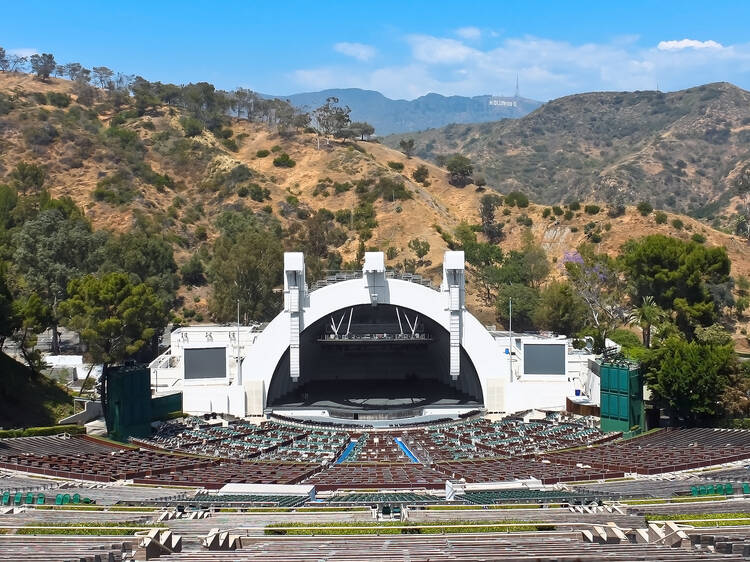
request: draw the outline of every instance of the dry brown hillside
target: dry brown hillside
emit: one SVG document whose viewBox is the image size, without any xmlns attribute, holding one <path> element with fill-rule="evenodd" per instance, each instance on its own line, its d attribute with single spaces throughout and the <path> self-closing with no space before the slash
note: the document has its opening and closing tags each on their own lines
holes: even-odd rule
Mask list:
<svg viewBox="0 0 750 562">
<path fill-rule="evenodd" d="M 550 204 L 576 199 L 611 202 L 648 201 L 654 206 L 713 220 L 725 225 L 731 221 L 731 211 L 727 205 L 734 192 L 736 176 L 750 167 L 750 93 L 728 83 L 716 83 L 668 93 L 656 91 L 604 92 L 577 94 L 553 100 L 521 119 L 507 119 L 491 123 L 449 125 L 441 128 L 392 136 L 385 139 L 386 144 L 397 146 L 400 138 L 411 137 L 416 141 L 416 154 L 429 159 L 457 152 L 469 156 L 491 185 L 503 191 L 521 190 L 536 200 Z"/>
<path fill-rule="evenodd" d="M 110 107 L 81 107 L 74 101 L 65 109 L 40 102 L 35 93 L 71 92 L 71 82 L 54 78 L 44 84 L 24 74 L 0 74 L 0 91 L 11 106 L 0 118 L 0 182 L 21 160 L 46 166 L 49 175 L 46 184 L 54 196 L 70 195 L 97 227 L 123 231 L 131 227 L 140 215 L 148 217 L 173 239 L 178 264 L 184 262 L 197 248 L 217 237 L 216 218 L 226 209 L 251 209 L 260 216 L 271 214 L 286 228 L 303 221 L 309 212 L 325 208 L 333 212 L 356 208 L 359 202 L 356 184 L 362 180 L 402 182 L 412 198 L 395 201 L 385 193 L 373 201 L 377 224 L 365 246 L 382 250 L 395 247 L 397 254 L 390 265 L 415 257 L 407 242 L 416 237 L 430 242 L 429 262 L 422 272 L 438 280 L 446 244 L 436 227 L 450 233 L 462 220 L 477 225 L 479 201 L 485 190 L 472 185 L 459 189 L 448 184 L 445 170 L 418 158 L 407 158 L 401 153 L 376 142 L 321 141 L 313 133 L 280 134 L 264 125 L 233 118 L 228 127 L 235 146 L 206 131 L 192 138 L 185 137 L 179 110 L 162 106 L 141 116 L 117 114 Z M 732 260 L 734 274 L 750 275 L 750 249 L 747 244 L 689 217 L 669 214 L 666 224 L 656 224 L 654 213 L 644 218 L 632 206 L 621 216 L 609 218 L 606 207 L 593 216 L 582 209 L 568 220 L 533 203 L 526 209 L 499 207 L 495 218 L 505 222 L 503 248 L 510 249 L 520 247 L 524 233 L 530 230 L 536 240 L 544 246 L 554 264 L 560 263 L 564 254 L 592 236 L 601 238 L 601 249 L 615 254 L 626 239 L 658 232 L 687 239 L 697 233 L 706 237 L 706 244 L 726 246 Z M 360 233 L 343 223 L 346 238 L 337 249 L 347 261 L 353 259 L 360 242 Z M 470 282 L 471 306 L 484 321 L 494 322 L 494 312 L 480 305 Z M 421 164 L 429 169 L 429 186 L 413 181 L 412 172 Z M 274 166 L 273 158 L 285 152 L 296 164 L 290 168 Z M 268 197 L 259 202 L 248 196 L 247 187 L 268 191 Z M 201 296 L 200 306 L 205 306 L 206 287 L 192 292 Z M 673 219 L 683 221 L 680 229 L 673 224 Z M 259 156 L 259 151 L 269 151 L 268 156 Z"/>
</svg>

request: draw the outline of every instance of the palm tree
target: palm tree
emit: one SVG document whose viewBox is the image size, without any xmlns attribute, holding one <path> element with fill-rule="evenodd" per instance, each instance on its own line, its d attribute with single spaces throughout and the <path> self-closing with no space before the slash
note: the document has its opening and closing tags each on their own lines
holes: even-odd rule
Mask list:
<svg viewBox="0 0 750 562">
<path fill-rule="evenodd" d="M 641 327 L 644 347 L 650 348 L 652 326 L 662 321 L 666 316 L 666 312 L 655 303 L 653 296 L 643 296 L 641 305 L 634 310 L 632 314 L 632 319 Z"/>
</svg>

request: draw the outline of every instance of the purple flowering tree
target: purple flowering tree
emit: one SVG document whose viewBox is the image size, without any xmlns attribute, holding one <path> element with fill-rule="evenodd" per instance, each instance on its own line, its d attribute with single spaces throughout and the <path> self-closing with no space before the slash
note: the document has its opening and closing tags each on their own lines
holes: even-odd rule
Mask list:
<svg viewBox="0 0 750 562">
<path fill-rule="evenodd" d="M 597 254 L 591 244 L 583 244 L 575 251 L 566 252 L 562 264 L 570 284 L 586 304 L 589 312 L 589 324 L 597 333 L 596 347 L 603 348 L 607 335 L 618 326 L 628 323 L 631 314 L 627 305 L 625 281 L 614 260 L 606 254 Z"/>
</svg>

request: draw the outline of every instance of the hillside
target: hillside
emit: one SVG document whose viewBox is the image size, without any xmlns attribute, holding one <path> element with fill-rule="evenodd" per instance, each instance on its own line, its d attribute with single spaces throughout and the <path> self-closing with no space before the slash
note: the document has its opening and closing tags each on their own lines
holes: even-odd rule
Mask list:
<svg viewBox="0 0 750 562">
<path fill-rule="evenodd" d="M 71 82 L 55 79 L 43 84 L 25 75 L 0 74 L 0 100 L 7 111 L 0 119 L 0 182 L 9 181 L 9 173 L 20 160 L 44 165 L 49 173 L 45 184 L 55 196 L 70 195 L 97 228 L 124 231 L 147 219 L 172 241 L 178 265 L 185 263 L 194 253 L 207 252 L 218 235 L 217 220 L 225 210 L 235 210 L 279 221 L 285 232 L 284 243 L 287 250 L 300 250 L 300 240 L 295 234 L 313 212 L 325 208 L 334 213 L 360 208 L 363 198 L 371 199 L 377 225 L 369 229 L 330 220 L 328 228 L 342 232 L 330 249 L 340 252 L 344 260 L 353 260 L 364 235 L 367 248 L 383 250 L 394 248 L 387 263 L 391 268 L 416 257 L 407 244 L 413 237 L 429 241 L 431 249 L 419 271 L 438 281 L 446 244 L 437 227 L 449 233 L 463 221 L 477 225 L 479 200 L 486 190 L 472 186 L 459 190 L 448 183 L 444 169 L 373 142 L 321 142 L 314 133 L 280 134 L 264 125 L 235 119 L 228 125 L 234 145 L 206 131 L 186 138 L 179 109 L 161 106 L 140 116 L 126 110 L 116 114 L 112 110 L 82 107 L 74 101 L 64 109 L 41 103 L 39 93 L 70 92 Z M 528 208 L 502 207 L 496 217 L 505 222 L 503 249 L 518 248 L 529 229 L 546 250 L 558 276 L 563 255 L 597 232 L 602 250 L 615 253 L 627 238 L 657 231 L 686 239 L 697 233 L 706 237 L 706 244 L 726 246 L 733 263 L 733 274 L 750 275 L 750 252 L 747 245 L 696 220 L 674 215 L 664 224 L 655 224 L 654 215 L 643 217 L 629 206 L 623 216 L 609 218 L 605 209 L 593 216 L 580 211 L 567 220 L 552 213 L 544 218 L 545 206 L 532 204 Z M 206 315 L 210 286 L 180 287 L 183 303 Z M 470 307 L 487 323 L 494 322 L 494 310 L 481 304 L 469 279 Z M 429 170 L 429 186 L 415 182 L 411 173 L 421 164 Z M 290 168 L 274 166 L 274 157 L 286 152 L 296 164 Z M 401 182 L 410 198 L 395 199 Z M 681 229 L 671 224 L 674 217 L 683 221 Z"/>
<path fill-rule="evenodd" d="M 60 419 L 73 414 L 73 397 L 68 391 L 53 380 L 44 376 L 33 376 L 28 368 L 10 357 L 4 353 L 0 352 L 0 408 L 0 428 L 51 426 L 56 424 Z"/>
<path fill-rule="evenodd" d="M 522 117 L 540 106 L 541 102 L 521 97 L 515 98 L 511 97 L 497 98 L 493 101 L 503 104 L 489 104 L 493 97 L 488 95 L 471 97 L 459 96 L 445 96 L 433 93 L 411 100 L 393 100 L 375 91 L 349 88 L 347 89 L 330 89 L 317 92 L 301 93 L 284 96 L 264 96 L 270 98 L 275 97 L 288 100 L 295 106 L 311 109 L 321 106 L 330 97 L 337 97 L 341 103 L 350 106 L 352 121 L 365 121 L 373 125 L 378 135 L 385 135 L 445 126 L 451 123 L 477 123 Z"/>
<path fill-rule="evenodd" d="M 727 83 L 715 83 L 672 93 L 650 92 L 606 92 L 574 95 L 551 101 L 521 119 L 469 125 L 453 125 L 420 133 L 388 137 L 384 142 L 396 147 L 401 137 L 413 137 L 416 141 L 416 154 L 427 159 L 458 152 L 469 156 L 492 187 L 502 192 L 521 190 L 536 200 L 549 204 L 578 199 L 631 204 L 645 200 L 659 207 L 707 218 L 719 217 L 731 200 L 734 177 L 750 163 L 750 93 Z"/>
</svg>

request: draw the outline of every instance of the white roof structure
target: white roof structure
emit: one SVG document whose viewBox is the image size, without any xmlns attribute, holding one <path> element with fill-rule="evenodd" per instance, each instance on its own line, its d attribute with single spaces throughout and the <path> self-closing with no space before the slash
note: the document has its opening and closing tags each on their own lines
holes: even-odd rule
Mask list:
<svg viewBox="0 0 750 562">
<path fill-rule="evenodd" d="M 297 252 L 284 254 L 284 309 L 262 329 L 232 326 L 193 326 L 172 332 L 172 348 L 152 363 L 152 386 L 161 391 L 183 390 L 184 411 L 191 413 L 226 413 L 241 417 L 264 415 L 272 411 L 285 415 L 336 419 L 339 401 L 320 399 L 321 394 L 342 392 L 346 384 L 353 394 L 344 401 L 352 408 L 370 409 L 378 398 L 390 409 L 386 418 L 354 417 L 346 419 L 414 419 L 442 415 L 451 408 L 452 416 L 480 408 L 493 415 L 532 409 L 563 409 L 567 396 L 593 396 L 599 388 L 587 367 L 588 357 L 572 354 L 570 342 L 561 337 L 506 333 L 488 330 L 465 307 L 464 252 L 445 252 L 442 283 L 436 291 L 420 276 L 387 271 L 383 252 L 366 252 L 362 271 L 337 274 L 312 291 L 305 280 L 304 254 Z M 446 391 L 438 400 L 433 399 L 439 388 Z M 395 404 L 399 399 L 405 404 L 400 411 Z"/>
</svg>

